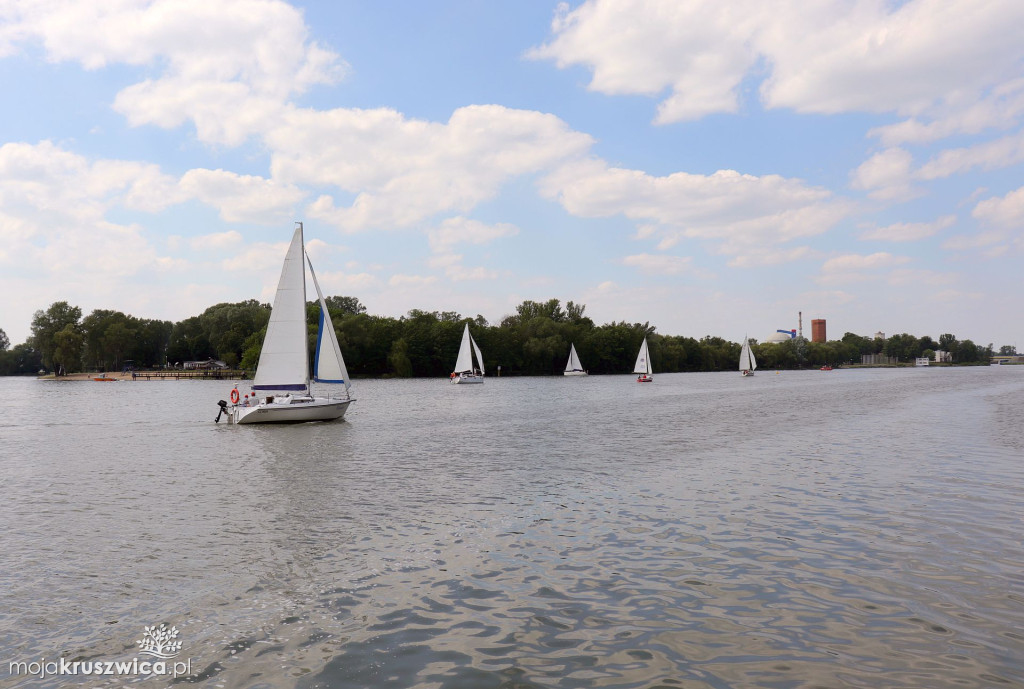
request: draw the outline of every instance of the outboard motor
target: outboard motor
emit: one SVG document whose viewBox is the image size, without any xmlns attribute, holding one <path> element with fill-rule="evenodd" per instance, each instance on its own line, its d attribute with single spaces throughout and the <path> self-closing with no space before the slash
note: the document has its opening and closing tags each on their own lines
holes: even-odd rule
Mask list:
<svg viewBox="0 0 1024 689">
<path fill-rule="evenodd" d="M 220 418 L 222 414 L 228 414 L 227 407 L 227 402 L 221 399 L 218 403 L 220 409 L 216 418 L 215 419 L 215 423 L 219 423 Z"/>
</svg>

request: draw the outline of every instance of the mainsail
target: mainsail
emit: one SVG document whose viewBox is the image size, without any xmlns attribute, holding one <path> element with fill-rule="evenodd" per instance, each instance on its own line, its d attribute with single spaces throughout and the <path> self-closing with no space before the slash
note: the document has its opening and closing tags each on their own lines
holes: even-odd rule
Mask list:
<svg viewBox="0 0 1024 689">
<path fill-rule="evenodd" d="M 466 324 L 457 360 L 454 371 L 457 373 L 468 371 L 472 371 L 472 351 L 471 338 L 467 324 Z"/>
<path fill-rule="evenodd" d="M 753 371 L 757 367 L 755 358 L 749 343 L 749 340 L 745 334 L 740 356 L 739 367 L 741 371 L 746 370 Z"/>
<path fill-rule="evenodd" d="M 308 356 L 306 326 L 304 257 L 302 229 L 301 224 L 295 231 L 285 259 L 254 380 L 253 390 L 308 390 Z"/>
<path fill-rule="evenodd" d="M 634 369 L 634 373 L 643 374 L 651 374 L 652 371 L 649 359 L 647 338 L 645 337 L 641 346 Z"/>
<path fill-rule="evenodd" d="M 566 372 L 581 371 L 583 370 L 582 366 L 574 346 L 572 343 L 569 357 L 565 369 Z"/>
</svg>

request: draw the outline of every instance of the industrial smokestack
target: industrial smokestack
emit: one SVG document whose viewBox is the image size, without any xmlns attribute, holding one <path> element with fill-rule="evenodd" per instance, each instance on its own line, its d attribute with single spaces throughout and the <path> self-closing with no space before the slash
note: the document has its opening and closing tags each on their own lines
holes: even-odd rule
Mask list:
<svg viewBox="0 0 1024 689">
<path fill-rule="evenodd" d="M 802 337 L 802 311 L 801 311 L 799 312 L 798 313 L 798 335 L 801 339 Z"/>
</svg>

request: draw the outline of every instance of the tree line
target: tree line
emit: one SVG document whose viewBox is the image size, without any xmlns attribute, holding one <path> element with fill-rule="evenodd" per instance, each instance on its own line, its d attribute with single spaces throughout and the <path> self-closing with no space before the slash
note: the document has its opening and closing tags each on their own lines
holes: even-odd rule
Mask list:
<svg viewBox="0 0 1024 689">
<path fill-rule="evenodd" d="M 497 324 L 451 312 L 413 310 L 399 318 L 371 315 L 356 297 L 333 296 L 325 299 L 351 376 L 437 377 L 450 374 L 466 323 L 484 353 L 486 369 L 493 374 L 499 365 L 503 375 L 553 375 L 562 372 L 573 342 L 586 369 L 595 374 L 631 372 L 642 339 L 647 336 L 653 369 L 657 372 L 736 370 L 741 345 L 715 336 L 696 337 L 660 335 L 650 323 L 613 322 L 597 326 L 585 313 L 585 305 L 551 299 L 545 302 L 525 301 Z M 137 369 L 180 365 L 185 361 L 221 360 L 231 367 L 254 372 L 270 314 L 270 305 L 250 300 L 211 306 L 202 313 L 179 322 L 142 319 L 118 311 L 96 310 L 83 318 L 80 308 L 61 300 L 34 314 L 29 341 L 11 348 L 6 334 L 0 329 L 0 375 L 36 374 L 40 370 L 62 373 L 101 370 L 119 370 L 128 363 Z M 863 354 L 884 354 L 905 363 L 940 350 L 951 352 L 955 363 L 988 363 L 993 345 L 984 347 L 945 333 L 937 339 L 901 334 L 882 339 L 847 333 L 839 340 L 817 343 L 799 337 L 776 344 L 751 341 L 760 369 L 788 369 L 859 363 Z M 315 342 L 319 306 L 313 301 L 306 305 L 311 352 Z M 1012 353 L 1013 347 L 1002 347 L 1000 353 Z"/>
</svg>

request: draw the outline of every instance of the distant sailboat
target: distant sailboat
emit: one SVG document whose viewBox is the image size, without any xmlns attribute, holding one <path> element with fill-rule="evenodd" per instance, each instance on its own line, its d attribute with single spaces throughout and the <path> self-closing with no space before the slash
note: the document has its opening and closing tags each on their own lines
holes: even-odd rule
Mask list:
<svg viewBox="0 0 1024 689">
<path fill-rule="evenodd" d="M 244 402 L 240 401 L 237 388 L 231 393 L 231 404 L 220 401 L 221 413 L 227 413 L 229 423 L 238 424 L 299 422 L 337 419 L 343 416 L 354 399 L 349 396 L 349 378 L 327 307 L 304 247 L 302 223 L 298 223 L 285 259 L 254 380 L 252 398 L 247 395 Z M 307 336 L 305 267 L 307 263 L 319 300 L 320 314 L 312 381 L 340 385 L 343 397 L 314 397 L 310 386 L 309 355 Z M 257 391 L 266 396 L 259 400 Z"/>
<path fill-rule="evenodd" d="M 652 382 L 653 380 L 648 348 L 647 338 L 645 337 L 639 351 L 634 369 L 634 373 L 639 374 L 636 382 Z"/>
<path fill-rule="evenodd" d="M 483 383 L 485 372 L 481 351 L 471 335 L 467 323 L 465 328 L 455 368 L 450 377 L 450 383 L 457 384 Z M 477 366 L 474 366 L 473 359 L 475 355 Z"/>
<path fill-rule="evenodd" d="M 748 377 L 753 376 L 757 366 L 755 357 L 750 346 L 749 340 L 745 334 L 743 341 L 739 361 L 739 369 L 744 377 Z"/>
<path fill-rule="evenodd" d="M 589 374 L 582 367 L 580 360 L 575 349 L 574 344 L 572 344 L 569 357 L 564 372 L 563 376 L 586 376 Z"/>
</svg>

